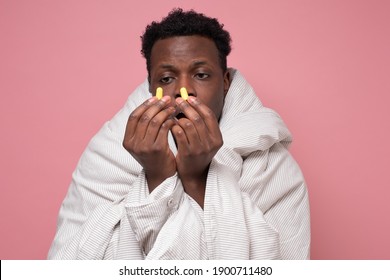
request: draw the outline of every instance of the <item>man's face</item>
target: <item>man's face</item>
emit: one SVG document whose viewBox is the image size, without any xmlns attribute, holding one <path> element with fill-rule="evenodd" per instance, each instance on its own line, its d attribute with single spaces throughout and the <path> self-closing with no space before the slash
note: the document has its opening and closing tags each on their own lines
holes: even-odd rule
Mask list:
<svg viewBox="0 0 390 280">
<path fill-rule="evenodd" d="M 170 95 L 173 101 L 172 106 L 176 97 L 180 97 L 180 88 L 185 87 L 190 95 L 197 97 L 213 111 L 218 119 L 220 118 L 223 106 L 225 96 L 229 88 L 230 83 L 230 79 L 228 71 L 224 73 L 221 67 L 218 55 L 218 51 L 213 41 L 207 38 L 199 36 L 180 36 L 159 40 L 155 43 L 152 49 L 151 56 L 150 79 L 150 89 L 153 95 L 158 87 L 162 87 L 165 95 Z"/>
</svg>

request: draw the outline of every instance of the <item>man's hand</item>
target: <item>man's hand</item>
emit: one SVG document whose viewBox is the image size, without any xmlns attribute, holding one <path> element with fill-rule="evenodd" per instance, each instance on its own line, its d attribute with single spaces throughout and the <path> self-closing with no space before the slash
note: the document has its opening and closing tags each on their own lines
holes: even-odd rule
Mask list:
<svg viewBox="0 0 390 280">
<path fill-rule="evenodd" d="M 175 111 L 175 107 L 169 106 L 170 100 L 170 96 L 165 96 L 160 100 L 154 97 L 146 101 L 133 111 L 129 117 L 124 137 L 123 146 L 140 164 L 144 168 L 150 193 L 163 181 L 176 173 L 176 163 L 175 158 L 168 144 L 168 132 L 174 124 L 173 116 Z"/>
<path fill-rule="evenodd" d="M 181 98 L 176 99 L 178 106 L 186 117 L 179 119 L 172 128 L 172 132 L 176 140 L 178 151 L 176 158 L 177 171 L 182 182 L 186 192 L 203 208 L 207 176 L 210 163 L 212 159 L 223 144 L 222 135 L 219 128 L 218 121 L 213 111 L 204 104 L 197 98 L 190 96 L 187 103 Z"/>
</svg>

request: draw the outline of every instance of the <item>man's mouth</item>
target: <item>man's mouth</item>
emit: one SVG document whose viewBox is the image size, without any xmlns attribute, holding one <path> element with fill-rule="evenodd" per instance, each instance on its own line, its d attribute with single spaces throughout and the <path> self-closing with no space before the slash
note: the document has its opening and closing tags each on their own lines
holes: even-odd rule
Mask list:
<svg viewBox="0 0 390 280">
<path fill-rule="evenodd" d="M 181 111 L 180 113 L 176 115 L 176 119 L 180 119 L 184 117 L 185 118 L 186 117 Z"/>
</svg>

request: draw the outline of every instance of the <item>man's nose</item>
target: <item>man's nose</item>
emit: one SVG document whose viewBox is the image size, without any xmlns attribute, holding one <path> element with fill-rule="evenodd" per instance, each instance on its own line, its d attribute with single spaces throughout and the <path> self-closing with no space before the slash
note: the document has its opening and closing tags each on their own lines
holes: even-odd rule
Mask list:
<svg viewBox="0 0 390 280">
<path fill-rule="evenodd" d="M 188 78 L 182 79 L 178 79 L 180 80 L 176 83 L 175 90 L 175 98 L 181 97 L 180 90 L 182 87 L 186 88 L 187 92 L 189 96 L 195 96 L 196 98 L 196 92 L 193 86 L 191 80 L 190 82 Z"/>
</svg>

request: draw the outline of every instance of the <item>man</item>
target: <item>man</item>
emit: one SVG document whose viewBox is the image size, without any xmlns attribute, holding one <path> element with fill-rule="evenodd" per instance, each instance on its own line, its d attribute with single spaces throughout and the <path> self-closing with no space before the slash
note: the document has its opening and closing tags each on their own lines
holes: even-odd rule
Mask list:
<svg viewBox="0 0 390 280">
<path fill-rule="evenodd" d="M 177 8 L 159 23 L 154 22 L 147 27 L 142 39 L 142 52 L 147 61 L 148 79 L 129 98 L 124 108 L 91 140 L 74 173 L 72 183 L 60 211 L 57 233 L 49 253 L 49 258 L 64 259 L 309 259 L 310 237 L 308 197 L 304 180 L 298 166 L 286 149 L 291 140 L 289 132 L 276 112 L 262 106 L 252 89 L 238 71 L 227 68 L 226 58 L 230 51 L 230 36 L 217 21 L 192 11 L 185 12 Z M 153 96 L 159 86 L 163 89 L 164 96 L 161 100 Z M 182 87 L 187 89 L 189 97 L 186 101 L 179 95 Z"/>
</svg>

